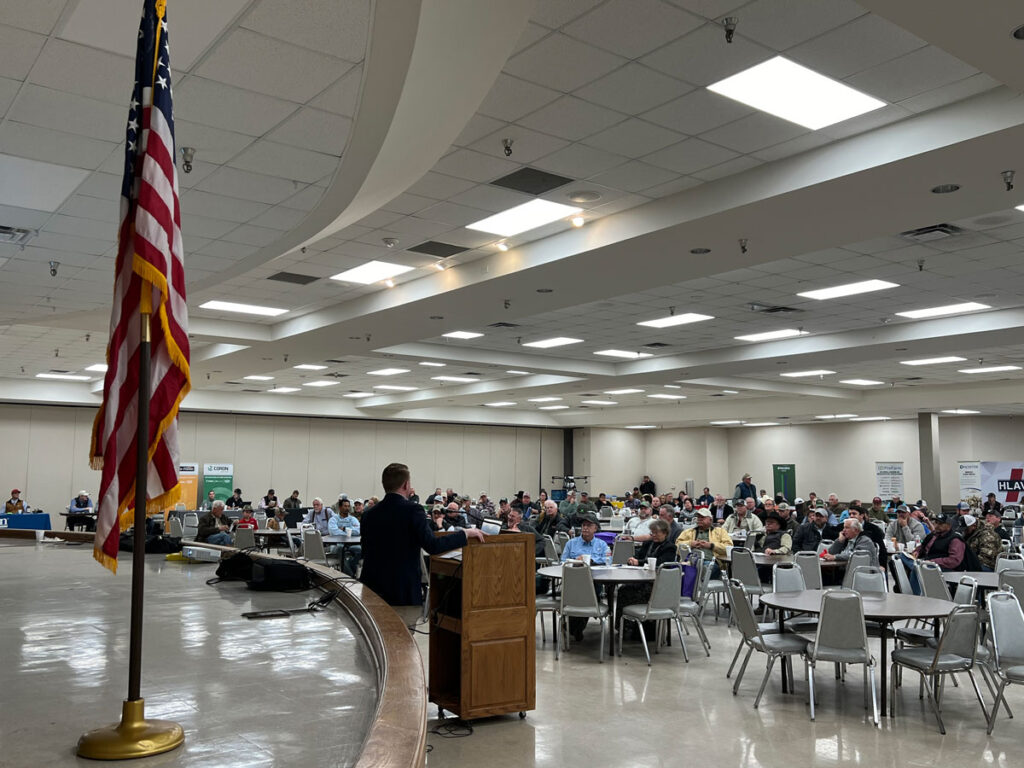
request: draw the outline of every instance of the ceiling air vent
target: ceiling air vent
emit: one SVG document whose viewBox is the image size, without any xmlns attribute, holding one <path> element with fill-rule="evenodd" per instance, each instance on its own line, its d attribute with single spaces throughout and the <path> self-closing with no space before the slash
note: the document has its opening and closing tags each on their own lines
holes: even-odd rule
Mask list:
<svg viewBox="0 0 1024 768">
<path fill-rule="evenodd" d="M 38 234 L 38 230 L 32 230 L 23 228 L 0 225 L 0 243 L 23 246 Z"/>
<path fill-rule="evenodd" d="M 312 276 L 289 272 L 282 271 L 274 274 L 267 277 L 267 279 L 287 283 L 301 285 L 307 285 L 318 280 L 319 278 Z"/>
<path fill-rule="evenodd" d="M 340 359 L 327 359 L 329 360 L 325 360 L 325 362 L 335 364 L 345 364 L 348 362 Z"/>
<path fill-rule="evenodd" d="M 804 310 L 796 308 L 778 305 L 766 305 L 754 302 L 748 305 L 751 311 L 770 314 L 802 313 Z"/>
<path fill-rule="evenodd" d="M 241 392 L 252 393 L 262 393 L 263 391 L 264 390 L 254 389 L 242 389 Z"/>
<path fill-rule="evenodd" d="M 438 258 L 446 258 L 468 250 L 466 247 L 435 241 L 427 241 L 406 249 L 409 251 L 434 256 Z"/>
<path fill-rule="evenodd" d="M 936 241 L 964 234 L 966 230 L 954 225 L 946 223 L 942 223 L 899 233 L 900 236 L 908 240 L 919 243 Z"/>
<path fill-rule="evenodd" d="M 656 349 L 665 348 L 672 345 L 666 343 L 660 342 L 654 342 L 641 345 L 646 348 Z"/>
<path fill-rule="evenodd" d="M 491 324 L 487 327 L 496 328 L 515 328 L 520 326 L 518 324 L 501 321 Z"/>
<path fill-rule="evenodd" d="M 573 179 L 529 167 L 525 167 L 491 182 L 492 185 L 514 190 L 533 195 L 539 195 L 564 185 L 574 180 Z"/>
</svg>

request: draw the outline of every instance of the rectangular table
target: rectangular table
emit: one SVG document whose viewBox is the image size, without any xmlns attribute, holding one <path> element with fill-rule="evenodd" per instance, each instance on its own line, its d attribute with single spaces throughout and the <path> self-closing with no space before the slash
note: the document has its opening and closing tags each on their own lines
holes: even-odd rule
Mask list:
<svg viewBox="0 0 1024 768">
<path fill-rule="evenodd" d="M 0 528 L 39 530 L 51 530 L 52 528 L 49 513 L 29 513 L 27 514 L 0 514 Z"/>
</svg>

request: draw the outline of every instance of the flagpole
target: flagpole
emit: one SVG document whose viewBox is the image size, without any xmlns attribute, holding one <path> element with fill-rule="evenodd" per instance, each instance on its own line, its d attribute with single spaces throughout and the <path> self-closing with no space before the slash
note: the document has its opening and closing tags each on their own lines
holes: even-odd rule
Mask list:
<svg viewBox="0 0 1024 768">
<path fill-rule="evenodd" d="M 177 722 L 163 720 L 147 720 L 141 695 L 142 645 L 143 626 L 147 490 L 149 431 L 149 411 L 151 392 L 151 373 L 150 369 L 151 343 L 150 313 L 141 311 L 138 363 L 138 379 L 136 441 L 136 472 L 130 630 L 128 695 L 122 706 L 122 718 L 120 722 L 91 731 L 79 738 L 78 755 L 94 759 L 112 760 L 137 758 L 154 755 L 174 749 L 184 742 L 184 730 Z M 152 290 L 152 286 L 143 282 L 142 291 Z"/>
</svg>

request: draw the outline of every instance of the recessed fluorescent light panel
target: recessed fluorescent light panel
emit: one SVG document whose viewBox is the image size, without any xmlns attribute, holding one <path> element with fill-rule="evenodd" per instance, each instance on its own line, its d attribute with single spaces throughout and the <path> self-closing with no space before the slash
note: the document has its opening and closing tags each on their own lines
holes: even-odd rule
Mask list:
<svg viewBox="0 0 1024 768">
<path fill-rule="evenodd" d="M 468 383 L 472 383 L 480 380 L 476 378 L 453 376 L 447 376 L 444 375 L 432 377 L 432 380 L 445 382 Z"/>
<path fill-rule="evenodd" d="M 530 375 L 530 372 L 526 371 L 518 370 L 506 370 L 506 373 L 514 375 Z"/>
<path fill-rule="evenodd" d="M 548 402 L 553 402 L 562 400 L 562 397 L 548 396 L 543 396 L 545 397 L 530 398 L 529 402 L 541 403 Z"/>
<path fill-rule="evenodd" d="M 941 413 L 955 415 L 973 415 L 980 414 L 980 411 L 965 409 L 949 409 L 945 410 L 942 410 Z"/>
<path fill-rule="evenodd" d="M 860 386 L 871 386 L 884 384 L 884 382 L 876 380 L 855 378 L 853 379 L 841 380 L 839 383 Z"/>
<path fill-rule="evenodd" d="M 604 391 L 604 394 L 613 395 L 622 395 L 639 393 L 643 393 L 644 389 L 626 388 L 624 389 L 610 390 Z"/>
<path fill-rule="evenodd" d="M 860 294 L 899 287 L 897 283 L 874 279 L 821 289 L 798 293 L 797 296 L 818 300 L 825 300 Z"/>
<path fill-rule="evenodd" d="M 332 276 L 330 279 L 345 282 L 362 284 L 366 285 L 385 280 L 412 270 L 413 267 L 375 260 Z"/>
<path fill-rule="evenodd" d="M 104 363 L 99 364 L 94 364 L 89 366 L 84 369 L 85 371 L 98 372 L 104 373 L 108 370 L 108 365 Z"/>
<path fill-rule="evenodd" d="M 416 391 L 418 387 L 395 385 L 375 385 L 373 389 L 378 389 L 382 390 L 406 392 L 407 391 Z"/>
<path fill-rule="evenodd" d="M 665 328 L 669 327 L 714 319 L 712 316 L 695 313 L 685 313 L 683 314 L 670 316 L 647 321 L 638 322 L 637 325 L 655 328 Z"/>
<path fill-rule="evenodd" d="M 275 378 L 271 376 L 255 375 L 249 375 L 249 376 L 242 377 L 246 380 L 257 381 L 269 381 Z"/>
<path fill-rule="evenodd" d="M 898 316 L 913 319 L 922 319 L 976 311 L 981 310 L 990 309 L 990 306 L 975 302 L 962 303 L 894 313 Z"/>
<path fill-rule="evenodd" d="M 312 387 L 326 387 L 338 385 L 340 382 L 336 381 L 332 381 L 322 380 L 323 381 L 304 382 L 301 386 Z"/>
<path fill-rule="evenodd" d="M 568 337 L 557 337 L 548 339 L 525 343 L 521 346 L 545 349 L 569 345 L 582 342 L 584 340 Z"/>
<path fill-rule="evenodd" d="M 791 377 L 793 378 L 832 375 L 837 372 L 824 369 L 816 369 L 812 370 L 781 373 L 780 376 L 785 377 Z"/>
<path fill-rule="evenodd" d="M 433 367 L 444 367 L 447 365 L 444 363 L 427 361 L 423 361 L 418 364 L 422 366 Z"/>
<path fill-rule="evenodd" d="M 997 366 L 987 366 L 965 369 L 959 369 L 958 373 L 971 374 L 1003 372 L 1021 370 L 1021 366 L 1011 365 L 1001 365 Z"/>
<path fill-rule="evenodd" d="M 351 392 L 344 395 L 344 397 L 356 399 L 370 397 L 374 396 L 373 393 L 361 392 Z"/>
<path fill-rule="evenodd" d="M 900 364 L 913 366 L 939 364 L 955 362 L 962 362 L 966 360 L 966 358 L 955 356 L 946 356 L 942 357 L 929 358 L 905 361 L 900 361 Z"/>
<path fill-rule="evenodd" d="M 776 340 L 807 335 L 807 332 L 796 329 L 782 329 L 779 330 L 733 337 L 737 340 L 749 341 L 754 342 Z"/>
<path fill-rule="evenodd" d="M 549 406 L 540 406 L 537 410 L 560 410 L 567 409 L 570 407 L 566 405 L 551 405 Z"/>
<path fill-rule="evenodd" d="M 891 417 L 881 416 L 872 416 L 870 417 L 859 417 L 851 418 L 850 421 L 859 422 L 884 421 L 889 420 Z"/>
<path fill-rule="evenodd" d="M 500 402 L 485 403 L 484 405 L 488 407 L 507 407 L 514 406 L 518 403 L 511 401 L 498 401 Z"/>
<path fill-rule="evenodd" d="M 408 369 L 396 368 L 385 368 L 367 372 L 368 375 L 389 376 L 410 372 Z"/>
<path fill-rule="evenodd" d="M 447 333 L 441 335 L 447 338 L 462 339 L 463 340 L 477 338 L 483 336 L 483 333 L 464 331 L 455 331 Z"/>
<path fill-rule="evenodd" d="M 829 420 L 845 418 L 853 418 L 857 417 L 857 414 L 834 414 L 830 415 L 823 415 L 815 416 L 816 419 L 825 420 Z"/>
<path fill-rule="evenodd" d="M 73 381 L 90 381 L 92 377 L 88 376 L 69 374 L 47 373 L 38 373 L 35 378 Z"/>
<path fill-rule="evenodd" d="M 299 388 L 293 387 L 278 387 L 273 389 L 267 390 L 268 394 L 269 393 L 281 394 L 299 392 Z"/>
<path fill-rule="evenodd" d="M 883 107 L 886 103 L 780 56 L 776 57 L 708 86 L 709 90 L 812 130 L 817 130 Z"/>
<path fill-rule="evenodd" d="M 723 389 L 722 392 L 724 394 L 737 394 L 740 392 L 736 390 Z"/>
<path fill-rule="evenodd" d="M 749 422 L 744 424 L 744 426 L 751 427 L 775 426 L 780 424 L 777 422 Z"/>
<path fill-rule="evenodd" d="M 215 300 L 211 300 L 200 305 L 200 308 L 205 309 L 263 316 L 277 316 L 288 312 L 289 310 L 285 309 L 254 305 L 244 304 Z"/>
<path fill-rule="evenodd" d="M 598 406 L 609 406 L 618 405 L 617 401 L 601 400 L 583 400 L 582 404 Z"/>
<path fill-rule="evenodd" d="M 301 370 L 325 370 L 328 366 L 316 364 L 300 364 L 292 367 Z"/>
<path fill-rule="evenodd" d="M 648 353 L 636 352 L 613 349 L 605 350 L 594 352 L 595 355 L 599 355 L 627 359 L 637 359 L 650 357 L 654 355 Z"/>
<path fill-rule="evenodd" d="M 627 429 L 648 430 L 658 428 L 654 425 L 629 425 L 624 427 Z"/>
<path fill-rule="evenodd" d="M 740 420 L 721 420 L 719 421 L 714 421 L 710 422 L 711 425 L 722 426 L 734 425 L 738 425 L 744 423 Z"/>
<path fill-rule="evenodd" d="M 510 237 L 545 225 L 581 212 L 581 208 L 570 206 L 541 199 L 535 199 L 468 225 L 466 228 L 506 237 Z"/>
<path fill-rule="evenodd" d="M 647 398 L 662 399 L 674 400 L 681 399 L 686 399 L 686 395 L 676 394 L 661 393 L 657 394 L 648 394 Z"/>
</svg>

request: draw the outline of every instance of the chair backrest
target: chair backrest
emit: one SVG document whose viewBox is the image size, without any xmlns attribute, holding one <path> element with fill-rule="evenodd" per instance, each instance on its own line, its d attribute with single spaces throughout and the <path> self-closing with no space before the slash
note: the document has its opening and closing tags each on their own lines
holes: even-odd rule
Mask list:
<svg viewBox="0 0 1024 768">
<path fill-rule="evenodd" d="M 607 530 L 615 532 L 621 532 L 624 528 L 624 519 L 620 516 L 612 516 L 608 522 Z"/>
<path fill-rule="evenodd" d="M 198 527 L 199 517 L 196 512 L 187 512 L 184 516 L 184 525 L 187 527 Z"/>
<path fill-rule="evenodd" d="M 816 552 L 803 551 L 795 553 L 794 558 L 794 562 L 802 571 L 806 589 L 822 589 L 823 586 L 820 559 Z"/>
<path fill-rule="evenodd" d="M 601 517 L 607 517 L 609 518 L 613 516 L 613 508 L 610 506 L 602 506 L 599 513 Z"/>
<path fill-rule="evenodd" d="M 658 567 L 650 599 L 648 603 L 648 612 L 666 610 L 677 611 L 682 587 L 682 567 L 680 563 L 674 562 L 666 562 Z"/>
<path fill-rule="evenodd" d="M 958 582 L 953 597 L 953 601 L 958 605 L 974 605 L 975 599 L 978 584 L 975 578 L 968 576 L 962 576 Z"/>
<path fill-rule="evenodd" d="M 307 560 L 314 561 L 322 561 L 326 564 L 326 556 L 321 535 L 314 527 L 309 527 L 302 530 L 303 555 Z"/>
<path fill-rule="evenodd" d="M 176 517 L 171 517 L 168 522 L 168 535 L 172 538 L 183 538 L 183 527 L 180 519 Z"/>
<path fill-rule="evenodd" d="M 743 590 L 743 584 L 739 579 L 733 578 L 728 580 L 728 587 L 730 598 L 730 605 L 733 617 L 745 640 L 750 641 L 761 637 L 761 632 L 752 607 L 745 597 Z"/>
<path fill-rule="evenodd" d="M 255 537 L 252 529 L 247 527 L 243 527 L 236 530 L 234 536 L 234 545 L 240 549 L 247 549 L 255 546 Z"/>
<path fill-rule="evenodd" d="M 557 562 L 559 556 L 558 553 L 557 548 L 553 539 L 550 535 L 545 535 L 543 538 L 544 552 L 544 556 L 548 561 L 553 563 Z"/>
<path fill-rule="evenodd" d="M 998 573 L 998 585 L 1000 589 L 1012 588 L 1012 590 L 1019 599 L 1024 597 L 1024 571 L 1005 569 Z"/>
<path fill-rule="evenodd" d="M 832 545 L 834 542 L 834 540 L 822 539 L 819 544 L 816 550 L 816 554 L 820 555 L 822 552 L 826 552 Z"/>
<path fill-rule="evenodd" d="M 187 511 L 187 505 L 183 502 L 178 502 L 175 506 L 175 511 L 182 512 Z"/>
<path fill-rule="evenodd" d="M 931 561 L 923 560 L 918 560 L 916 566 L 918 577 L 918 582 L 925 597 L 949 600 L 949 591 L 944 580 L 940 566 Z"/>
<path fill-rule="evenodd" d="M 733 547 L 731 556 L 732 560 L 731 571 L 732 576 L 737 579 L 744 585 L 749 587 L 761 585 L 755 562 L 754 556 L 750 549 L 743 547 Z"/>
<path fill-rule="evenodd" d="M 560 551 L 564 546 L 570 539 L 570 536 L 565 531 L 559 531 L 554 534 L 554 539 Z"/>
<path fill-rule="evenodd" d="M 701 555 L 694 555 L 689 558 L 688 562 L 696 567 L 698 575 L 693 592 L 693 599 L 698 605 L 702 605 L 713 573 L 712 560 L 705 561 Z"/>
<path fill-rule="evenodd" d="M 851 583 L 851 589 L 859 593 L 884 593 L 888 592 L 888 584 L 884 570 L 876 566 L 857 566 L 853 571 Z"/>
<path fill-rule="evenodd" d="M 842 584 L 844 588 L 852 588 L 852 581 L 854 573 L 858 567 L 871 565 L 871 554 L 862 550 L 853 551 L 847 562 L 846 570 Z"/>
<path fill-rule="evenodd" d="M 632 541 L 622 540 L 615 540 L 612 555 L 612 565 L 625 565 L 629 559 L 634 556 L 634 545 Z"/>
<path fill-rule="evenodd" d="M 267 525 L 267 516 L 265 512 L 258 512 L 253 515 L 257 522 L 257 529 L 266 529 Z"/>
<path fill-rule="evenodd" d="M 570 606 L 598 610 L 598 600 L 595 592 L 591 568 L 580 561 L 567 561 L 563 564 L 562 577 L 561 608 Z"/>
<path fill-rule="evenodd" d="M 978 606 L 972 605 L 957 605 L 947 618 L 942 634 L 938 641 L 934 663 L 938 663 L 941 656 L 950 654 L 974 660 L 977 650 L 980 625 L 980 618 Z"/>
<path fill-rule="evenodd" d="M 987 603 L 993 644 L 995 652 L 995 663 L 997 667 L 1014 666 L 1024 663 L 1024 611 L 1015 595 L 1007 591 L 991 591 L 987 597 Z"/>
<path fill-rule="evenodd" d="M 1024 571 L 1024 557 L 1020 554 L 1011 552 L 1006 554 L 1001 554 L 997 557 L 994 570 L 998 573 L 1003 570 L 1019 570 Z"/>
<path fill-rule="evenodd" d="M 688 560 L 692 552 L 691 547 L 687 544 L 677 544 L 677 561 L 684 562 Z"/>
<path fill-rule="evenodd" d="M 896 582 L 899 588 L 900 593 L 909 595 L 914 593 L 910 582 L 906 564 L 901 557 L 892 557 L 890 561 L 896 577 Z"/>
<path fill-rule="evenodd" d="M 861 595 L 853 590 L 839 589 L 825 592 L 822 596 L 820 616 L 814 642 L 811 647 L 811 656 L 815 659 L 819 647 L 842 650 L 863 650 L 865 661 L 869 656 L 869 652 Z"/>
<path fill-rule="evenodd" d="M 772 584 L 773 592 L 803 592 L 806 588 L 802 569 L 794 563 L 775 563 L 772 569 Z"/>
</svg>

